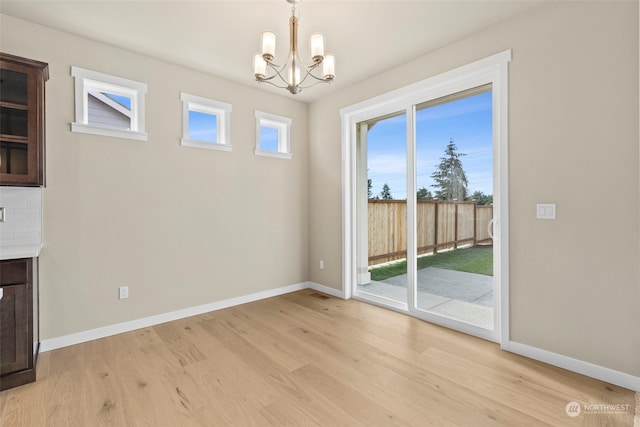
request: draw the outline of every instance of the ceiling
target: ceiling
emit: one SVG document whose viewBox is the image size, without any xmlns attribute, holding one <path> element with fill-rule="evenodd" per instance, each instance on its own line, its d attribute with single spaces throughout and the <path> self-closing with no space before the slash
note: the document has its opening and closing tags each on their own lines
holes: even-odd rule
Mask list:
<svg viewBox="0 0 640 427">
<path fill-rule="evenodd" d="M 314 32 L 322 32 L 325 36 L 326 52 L 336 55 L 336 79 L 329 85 L 318 85 L 295 95 L 254 81 L 252 64 L 253 56 L 258 53 L 261 32 L 268 29 L 277 33 L 276 60 L 285 58 L 288 50 L 288 20 L 292 6 L 285 0 L 217 0 L 182 1 L 158 0 L 119 0 L 47 1 L 0 0 L 0 12 L 5 14 L 178 64 L 243 84 L 257 87 L 308 102 L 421 56 L 511 17 L 541 5 L 544 0 L 488 0 L 414 0 L 410 1 L 392 0 L 304 0 L 298 5 L 300 54 L 304 62 L 308 57 L 308 38 Z"/>
</svg>

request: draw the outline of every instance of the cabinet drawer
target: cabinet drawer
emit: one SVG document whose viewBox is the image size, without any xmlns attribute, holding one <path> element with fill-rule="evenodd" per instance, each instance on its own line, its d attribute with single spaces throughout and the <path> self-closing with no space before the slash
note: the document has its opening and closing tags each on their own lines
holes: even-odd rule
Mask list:
<svg viewBox="0 0 640 427">
<path fill-rule="evenodd" d="M 29 282 L 31 266 L 31 259 L 18 259 L 16 260 L 7 260 L 0 262 L 0 286 L 10 285 L 25 284 Z"/>
</svg>

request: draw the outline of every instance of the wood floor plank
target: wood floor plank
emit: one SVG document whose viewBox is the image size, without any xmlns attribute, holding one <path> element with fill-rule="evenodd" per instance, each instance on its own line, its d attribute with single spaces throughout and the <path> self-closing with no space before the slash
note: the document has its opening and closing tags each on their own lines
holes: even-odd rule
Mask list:
<svg viewBox="0 0 640 427">
<path fill-rule="evenodd" d="M 225 347 L 216 351 L 215 356 L 187 367 L 185 371 L 204 386 L 234 397 L 240 401 L 245 400 L 260 408 L 272 404 L 280 399 L 281 395 L 263 376 L 244 360 L 240 358 L 229 349 Z M 210 336 L 206 339 L 216 339 Z"/>
<path fill-rule="evenodd" d="M 356 392 L 353 388 L 329 375 L 324 371 L 312 365 L 307 365 L 294 371 L 294 375 L 298 377 L 316 391 L 324 398 L 330 401 L 341 408 L 347 413 L 367 425 L 390 426 L 409 426 L 410 424 L 401 417 L 407 414 L 396 414 L 385 405 L 380 405 L 365 394 Z"/>
<path fill-rule="evenodd" d="M 398 313 L 385 312 L 381 316 L 379 312 L 369 310 L 363 306 L 368 305 L 359 303 L 353 300 L 343 300 L 333 297 L 323 298 L 321 294 L 314 291 L 307 295 L 287 295 L 286 299 L 282 298 L 281 303 L 288 301 L 294 302 L 298 305 L 316 311 L 324 317 L 328 317 L 339 323 L 346 324 L 354 328 L 369 332 L 374 332 L 390 341 L 398 343 L 412 350 L 423 351 L 431 345 L 428 341 L 421 336 L 406 332 L 413 329 L 420 330 L 412 325 L 421 325 L 420 321 L 408 316 L 404 316 L 400 319 L 393 315 Z M 390 323 L 389 319 L 394 319 Z"/>
<path fill-rule="evenodd" d="M 183 320 L 179 320 L 174 322 L 169 322 L 155 326 L 154 330 L 158 336 L 169 348 L 178 360 L 181 366 L 185 366 L 192 363 L 202 360 L 207 356 L 198 348 L 197 344 L 192 342 L 186 337 L 184 328 L 189 328 L 188 324 Z"/>
<path fill-rule="evenodd" d="M 308 385 L 300 383 L 288 370 L 272 360 L 270 356 L 235 332 L 235 321 L 229 318 L 229 311 L 220 312 L 219 317 L 211 317 L 200 324 L 213 336 L 220 341 L 252 370 L 260 375 L 272 386 L 288 397 L 293 405 L 300 409 L 316 422 L 332 422 L 336 425 L 341 425 L 351 417 L 346 413 L 341 413 L 340 408 L 319 400 L 317 395 L 310 390 Z M 352 419 L 344 425 L 357 424 L 357 420 Z"/>
<path fill-rule="evenodd" d="M 271 404 L 261 408 L 261 412 L 270 425 L 277 426 L 292 426 L 290 427 L 299 426 L 321 426 L 322 424 L 317 422 L 295 406 L 284 404 Z"/>
<path fill-rule="evenodd" d="M 503 351 L 495 344 L 361 302 L 336 298 L 310 290 L 296 292 L 40 354 L 37 382 L 0 393 L 0 425 L 13 427 L 52 426 L 267 426 L 453 425 L 494 426 L 633 426 L 635 409 L 634 392 Z M 594 410 L 574 418 L 567 415 L 564 407 L 571 401 L 587 405 L 615 404 L 630 408 L 621 414 Z"/>
<path fill-rule="evenodd" d="M 497 425 L 499 421 L 504 421 L 505 426 L 507 422 L 522 421 L 523 416 L 516 411 L 506 416 L 501 416 L 490 400 L 476 393 L 464 394 L 464 387 L 451 382 L 446 377 L 425 371 L 416 365 L 408 364 L 366 344 L 359 342 L 352 337 L 347 337 L 336 331 L 319 335 L 312 331 L 300 328 L 291 331 L 301 337 L 305 337 L 317 345 L 319 350 L 331 355 L 344 363 L 348 363 L 355 368 L 374 377 L 376 382 L 391 390 L 397 390 L 407 398 L 423 397 L 428 402 L 436 402 L 438 406 L 438 412 L 447 422 L 462 425 Z M 340 346 L 336 344 L 344 338 L 350 341 L 350 346 Z M 516 420 L 504 419 L 514 416 Z"/>
<path fill-rule="evenodd" d="M 317 350 L 324 357 L 319 357 L 313 364 L 329 376 L 350 386 L 356 392 L 377 402 L 384 402 L 384 406 L 393 414 L 399 414 L 400 418 L 410 420 L 413 425 L 445 425 L 453 423 L 438 412 L 431 410 L 430 405 L 416 398 L 418 395 L 425 397 L 423 390 L 418 390 L 410 380 L 392 373 L 382 367 L 370 362 L 360 354 L 356 354 L 337 352 L 335 347 L 323 348 L 323 340 L 309 335 L 309 331 L 303 332 L 304 336 Z"/>
<path fill-rule="evenodd" d="M 265 322 L 265 317 L 268 313 L 256 310 L 251 307 L 243 306 L 232 308 L 231 313 L 236 320 L 238 326 L 242 326 L 244 336 L 254 344 L 266 352 L 273 355 L 275 360 L 282 364 L 288 370 L 292 371 L 316 360 L 317 358 L 311 347 L 301 345 L 286 332 L 286 328 L 278 330 L 274 325 L 274 317 L 268 317 L 269 322 Z"/>
<path fill-rule="evenodd" d="M 171 354 L 168 349 L 162 350 L 159 339 L 153 330 L 139 330 L 132 333 L 118 335 L 116 355 L 111 361 L 115 375 L 119 382 L 127 425 L 138 426 L 177 425 L 200 425 L 193 420 L 189 423 L 184 420 L 187 413 L 178 394 L 178 379 L 182 371 L 173 362 L 169 363 Z"/>
</svg>

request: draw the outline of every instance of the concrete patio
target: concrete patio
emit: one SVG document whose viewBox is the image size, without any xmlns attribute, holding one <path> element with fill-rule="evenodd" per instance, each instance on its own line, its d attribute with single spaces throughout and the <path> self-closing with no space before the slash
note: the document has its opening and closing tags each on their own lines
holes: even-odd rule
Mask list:
<svg viewBox="0 0 640 427">
<path fill-rule="evenodd" d="M 493 277 L 477 274 L 444 269 L 433 267 L 418 270 L 417 278 L 418 286 L 417 304 L 418 308 L 478 326 L 487 329 L 493 329 L 493 306 L 494 302 Z M 357 291 L 401 302 L 407 302 L 407 275 L 405 274 L 380 281 L 374 281 L 365 285 L 359 285 Z"/>
</svg>

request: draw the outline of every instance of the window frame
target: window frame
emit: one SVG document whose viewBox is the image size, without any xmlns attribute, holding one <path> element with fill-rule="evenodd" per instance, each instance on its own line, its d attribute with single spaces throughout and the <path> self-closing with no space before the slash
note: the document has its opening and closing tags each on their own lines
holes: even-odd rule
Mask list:
<svg viewBox="0 0 640 427">
<path fill-rule="evenodd" d="M 202 97 L 182 92 L 181 99 L 183 105 L 182 132 L 181 145 L 187 147 L 211 149 L 225 151 L 232 151 L 230 132 L 230 116 L 232 109 L 231 104 Z M 216 142 L 189 139 L 189 112 L 193 111 L 216 116 Z"/>
<path fill-rule="evenodd" d="M 147 84 L 74 66 L 71 66 L 71 74 L 75 81 L 75 121 L 70 124 L 73 132 L 147 141 L 147 135 L 145 128 L 145 95 L 147 91 Z M 88 123 L 88 97 L 90 92 L 108 92 L 109 93 L 127 97 L 131 99 L 131 124 L 130 129 L 120 129 L 107 126 L 101 126 Z"/>
<path fill-rule="evenodd" d="M 286 159 L 292 159 L 293 154 L 291 152 L 291 130 L 292 120 L 293 119 L 277 115 L 256 110 L 255 112 L 256 124 L 256 147 L 255 154 L 259 156 L 272 157 Z M 261 126 L 278 129 L 278 151 L 265 150 L 261 149 Z"/>
</svg>

